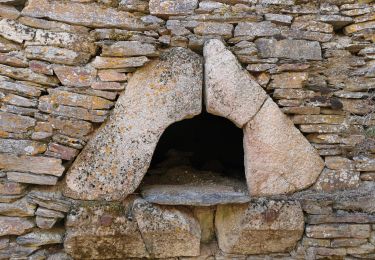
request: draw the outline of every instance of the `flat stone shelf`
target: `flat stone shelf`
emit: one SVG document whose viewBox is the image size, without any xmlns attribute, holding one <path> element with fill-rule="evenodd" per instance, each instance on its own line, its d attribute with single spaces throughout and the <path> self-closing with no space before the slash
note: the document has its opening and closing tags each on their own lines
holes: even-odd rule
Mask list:
<svg viewBox="0 0 375 260">
<path fill-rule="evenodd" d="M 145 177 L 144 181 L 140 188 L 143 198 L 147 201 L 152 203 L 170 205 L 212 206 L 211 205 L 238 203 L 245 203 L 251 201 L 249 196 L 245 180 L 242 181 L 234 178 L 223 176 L 219 173 L 215 173 L 210 171 L 199 171 L 187 166 L 180 166 L 164 171 L 153 171 Z"/>
</svg>

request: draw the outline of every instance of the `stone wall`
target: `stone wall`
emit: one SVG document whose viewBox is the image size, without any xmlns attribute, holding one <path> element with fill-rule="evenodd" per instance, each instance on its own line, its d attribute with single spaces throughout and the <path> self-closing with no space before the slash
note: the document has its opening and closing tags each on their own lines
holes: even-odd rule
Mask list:
<svg viewBox="0 0 375 260">
<path fill-rule="evenodd" d="M 0 0 L 0 259 L 129 259 L 133 258 L 196 259 L 375 259 L 375 119 L 374 115 L 375 63 L 375 3 L 371 0 L 222 0 L 218 1 L 170 0 Z M 162 205 L 150 202 L 145 194 L 135 192 L 146 170 L 158 139 L 168 124 L 199 114 L 204 100 L 208 112 L 226 117 L 244 130 L 246 175 L 250 196 L 240 203 L 228 203 Z M 134 144 L 133 140 L 142 140 L 146 145 Z M 262 150 L 266 143 L 272 148 Z M 160 92 L 159 85 L 166 87 Z"/>
</svg>

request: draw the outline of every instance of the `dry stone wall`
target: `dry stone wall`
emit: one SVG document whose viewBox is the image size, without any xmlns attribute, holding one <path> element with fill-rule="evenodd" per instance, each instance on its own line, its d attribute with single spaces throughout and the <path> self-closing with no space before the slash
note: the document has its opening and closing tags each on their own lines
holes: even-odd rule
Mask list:
<svg viewBox="0 0 375 260">
<path fill-rule="evenodd" d="M 0 0 L 0 259 L 171 259 L 375 259 L 375 29 L 375 3 L 371 0 L 211 0 Z M 231 183 L 223 179 L 213 191 L 205 188 L 211 181 L 205 181 L 189 199 L 169 199 L 170 193 L 160 195 L 153 187 L 134 193 L 147 169 L 158 138 L 169 124 L 200 113 L 203 101 L 209 113 L 226 117 L 244 130 L 246 175 L 249 194 L 245 194 L 242 183 L 237 190 L 230 187 Z M 216 198 L 196 203 L 196 193 Z M 237 197 L 237 202 L 228 203 L 229 196 Z M 125 172 L 134 169 L 127 175 L 110 175 Z M 184 168 L 186 174 L 192 169 Z"/>
</svg>

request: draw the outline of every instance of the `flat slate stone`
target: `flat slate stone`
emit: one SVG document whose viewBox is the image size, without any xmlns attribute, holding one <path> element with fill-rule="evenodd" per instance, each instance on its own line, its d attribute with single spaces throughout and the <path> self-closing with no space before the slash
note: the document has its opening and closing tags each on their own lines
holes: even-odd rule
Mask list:
<svg viewBox="0 0 375 260">
<path fill-rule="evenodd" d="M 157 28 L 153 25 L 147 25 L 138 18 L 127 12 L 119 11 L 113 8 L 101 8 L 101 6 L 95 3 L 88 3 L 68 2 L 41 0 L 31 0 L 22 11 L 22 15 L 40 18 L 49 18 L 49 19 L 73 24 L 82 25 L 97 28 L 109 28 L 114 27 L 131 30 L 149 30 Z"/>
<path fill-rule="evenodd" d="M 189 14 L 193 13 L 194 9 L 198 7 L 198 0 L 150 0 L 149 5 L 150 13 L 156 15 L 178 15 Z"/>
<path fill-rule="evenodd" d="M 65 193 L 68 197 L 90 200 L 104 199 L 109 200 L 122 199 L 137 188 L 148 168 L 155 148 L 160 136 L 167 127 L 174 122 L 193 117 L 201 112 L 202 100 L 202 85 L 203 71 L 201 59 L 198 55 L 189 50 L 181 48 L 172 48 L 161 55 L 159 59 L 154 60 L 135 72 L 128 84 L 125 91 L 119 98 L 110 119 L 99 129 L 77 158 L 67 174 Z"/>
<path fill-rule="evenodd" d="M 259 39 L 255 41 L 261 58 L 287 58 L 297 60 L 321 60 L 322 58 L 321 48 L 319 42 L 315 41 L 296 40 L 292 40 L 286 39 L 278 41 L 274 39 Z"/>
<path fill-rule="evenodd" d="M 242 182 L 239 180 L 222 176 L 220 174 L 206 171 L 199 171 L 187 166 L 185 167 L 182 166 L 171 169 L 164 173 L 158 174 L 151 174 L 151 176 L 146 176 L 144 180 L 145 184 L 141 186 L 141 194 L 146 201 L 158 204 L 173 205 L 183 205 L 208 206 L 220 204 L 237 203 L 242 203 L 249 202 L 250 199 L 245 181 Z"/>
</svg>

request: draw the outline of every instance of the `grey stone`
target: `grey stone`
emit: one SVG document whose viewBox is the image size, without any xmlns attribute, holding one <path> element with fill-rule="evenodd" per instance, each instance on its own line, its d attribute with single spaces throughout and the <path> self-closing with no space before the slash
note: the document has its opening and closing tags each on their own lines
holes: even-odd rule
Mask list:
<svg viewBox="0 0 375 260">
<path fill-rule="evenodd" d="M 33 59 L 46 61 L 56 63 L 58 64 L 73 65 L 85 64 L 89 61 L 91 54 L 82 52 L 78 52 L 71 50 L 57 47 L 49 46 L 44 46 L 27 46 L 25 50 L 26 56 L 29 59 Z"/>
<path fill-rule="evenodd" d="M 15 79 L 19 80 L 23 80 L 33 82 L 44 85 L 51 86 L 56 86 L 59 82 L 59 80 L 55 77 L 36 73 L 31 70 L 32 69 L 26 68 L 15 68 L 13 67 L 0 64 L 0 75 L 2 75 Z"/>
<path fill-rule="evenodd" d="M 280 34 L 280 29 L 273 23 L 269 21 L 263 21 L 261 22 L 243 22 L 238 24 L 235 29 L 234 33 L 234 37 L 242 36 L 261 37 L 274 36 Z"/>
<path fill-rule="evenodd" d="M 180 48 L 173 48 L 161 55 L 160 59 L 156 59 L 137 71 L 130 80 L 125 91 L 118 100 L 113 114 L 109 120 L 95 135 L 77 158 L 67 175 L 65 193 L 69 197 L 85 199 L 104 199 L 111 200 L 125 197 L 137 188 L 150 163 L 153 151 L 160 136 L 166 127 L 172 123 L 199 114 L 201 110 L 202 78 L 202 65 L 200 57 L 191 51 Z"/>
<path fill-rule="evenodd" d="M 324 167 L 324 163 L 317 152 L 287 117 L 282 113 L 277 105 L 269 98 L 254 118 L 245 126 L 244 131 L 245 171 L 250 195 L 261 196 L 290 193 L 307 188 L 315 182 Z"/>
<path fill-rule="evenodd" d="M 155 46 L 152 44 L 139 42 L 137 41 L 117 41 L 111 44 L 104 44 L 102 48 L 102 51 L 101 56 L 113 56 L 117 57 L 128 56 L 157 56 L 158 53 Z"/>
<path fill-rule="evenodd" d="M 168 15 L 178 15 L 191 14 L 198 5 L 198 0 L 150 0 L 149 3 L 149 9 L 151 14 L 155 15 L 159 15 L 163 16 Z"/>
<path fill-rule="evenodd" d="M 21 245 L 35 247 L 46 245 L 55 244 L 59 244 L 63 243 L 64 230 L 62 229 L 57 229 L 53 230 L 47 230 L 49 231 L 44 230 L 40 230 L 36 231 L 17 237 L 16 242 Z"/>
<path fill-rule="evenodd" d="M 304 231 L 304 217 L 301 206 L 296 202 L 291 202 L 267 200 L 259 200 L 248 204 L 239 204 L 219 205 L 216 212 L 215 221 L 216 232 L 220 249 L 225 253 L 240 254 L 262 254 L 288 252 L 293 249 L 302 236 Z"/>
<path fill-rule="evenodd" d="M 13 181 L 23 183 L 35 184 L 42 185 L 56 185 L 58 178 L 54 176 L 48 175 L 35 174 L 23 172 L 7 172 L 7 179 Z"/>
<path fill-rule="evenodd" d="M 0 81 L 0 88 L 1 90 L 10 91 L 24 96 L 33 97 L 37 97 L 41 95 L 41 90 L 36 87 L 26 83 L 27 82 L 14 82 L 6 80 L 2 81 Z"/>
<path fill-rule="evenodd" d="M 20 154 L 27 155 L 34 155 L 42 153 L 46 150 L 46 144 L 39 142 L 28 140 L 22 140 L 4 139 L 0 138 L 0 152 L 5 153 L 12 153 L 22 155 Z"/>
<path fill-rule="evenodd" d="M 210 113 L 228 118 L 240 128 L 251 119 L 259 110 L 267 96 L 267 95 L 260 85 L 254 80 L 248 72 L 243 69 L 235 57 L 224 45 L 220 40 L 211 40 L 206 43 L 204 48 L 205 66 L 205 96 L 206 110 Z"/>
<path fill-rule="evenodd" d="M 42 207 L 49 209 L 63 212 L 67 212 L 70 210 L 71 204 L 71 203 L 61 196 L 61 192 L 53 193 L 55 192 L 46 192 L 30 191 L 27 196 L 31 203 L 36 204 Z"/>
<path fill-rule="evenodd" d="M 29 27 L 19 23 L 14 20 L 8 19 L 2 19 L 0 22 L 0 35 L 10 40 L 20 43 L 22 43 L 27 40 L 32 40 L 34 37 L 35 33 L 35 29 Z"/>
<path fill-rule="evenodd" d="M 155 29 L 155 25 L 147 25 L 138 18 L 135 17 L 126 12 L 120 11 L 114 8 L 101 8 L 97 3 L 84 3 L 72 2 L 68 3 L 62 2 L 50 2 L 46 0 L 31 0 L 22 11 L 22 15 L 40 18 L 44 18 L 46 17 L 52 20 L 64 22 L 72 24 L 82 25 L 97 28 L 113 27 L 131 30 L 140 30 Z"/>
<path fill-rule="evenodd" d="M 157 174 L 151 174 L 149 180 L 145 178 L 144 183 L 141 187 L 141 192 L 144 199 L 149 202 L 158 204 L 173 205 L 183 205 L 206 206 L 221 204 L 236 203 L 242 203 L 249 202 L 250 198 L 248 194 L 247 188 L 245 183 L 235 179 L 226 178 L 217 173 L 201 171 L 198 171 L 190 167 L 185 167 L 181 166 L 170 169 L 161 175 Z"/>
<path fill-rule="evenodd" d="M 148 58 L 144 56 L 136 57 L 121 58 L 119 57 L 104 57 L 96 56 L 93 62 L 92 61 L 92 66 L 99 69 L 116 69 L 127 68 L 140 67 L 144 65 L 148 60 Z"/>
<path fill-rule="evenodd" d="M 287 58 L 297 60 L 322 60 L 321 52 L 321 48 L 319 43 L 310 41 L 298 40 L 291 40 L 287 39 L 278 41 L 274 39 L 259 39 L 255 41 L 257 46 L 259 53 L 262 58 Z"/>
</svg>

